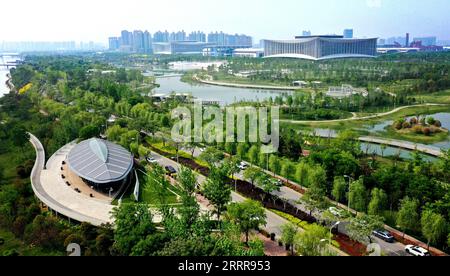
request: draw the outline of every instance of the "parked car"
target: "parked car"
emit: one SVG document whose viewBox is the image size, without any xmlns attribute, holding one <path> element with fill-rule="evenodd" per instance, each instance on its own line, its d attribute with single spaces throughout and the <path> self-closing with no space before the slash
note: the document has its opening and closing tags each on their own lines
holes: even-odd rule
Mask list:
<svg viewBox="0 0 450 276">
<path fill-rule="evenodd" d="M 240 170 L 246 170 L 249 166 L 247 163 L 243 162 L 241 162 L 238 167 Z"/>
<path fill-rule="evenodd" d="M 176 169 L 171 166 L 166 166 L 165 168 L 166 172 L 170 175 L 175 174 L 177 173 Z"/>
<path fill-rule="evenodd" d="M 335 207 L 330 207 L 328 210 L 330 213 L 339 218 L 345 217 L 344 216 L 343 211 L 342 211 L 339 209 Z"/>
<path fill-rule="evenodd" d="M 431 255 L 428 250 L 425 249 L 421 247 L 412 245 L 408 245 L 405 247 L 405 251 L 411 255 L 416 256 L 431 256 Z"/>
<path fill-rule="evenodd" d="M 390 243 L 394 243 L 395 241 L 395 239 L 392 234 L 385 230 L 376 230 L 372 232 L 374 236 L 383 240 Z"/>
<path fill-rule="evenodd" d="M 281 187 L 280 188 L 284 186 L 284 184 L 281 180 L 277 179 L 274 179 L 273 181 L 273 185 L 274 183 L 277 187 Z"/>
<path fill-rule="evenodd" d="M 157 163 L 157 160 L 154 158 L 150 156 L 146 158 L 146 160 L 147 162 L 152 164 Z"/>
</svg>

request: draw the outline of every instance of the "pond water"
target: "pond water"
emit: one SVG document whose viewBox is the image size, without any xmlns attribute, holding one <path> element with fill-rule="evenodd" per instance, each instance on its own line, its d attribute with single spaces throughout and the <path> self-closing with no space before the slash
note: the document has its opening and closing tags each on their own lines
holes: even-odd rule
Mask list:
<svg viewBox="0 0 450 276">
<path fill-rule="evenodd" d="M 227 87 L 199 84 L 191 84 L 182 82 L 180 76 L 171 76 L 167 77 L 156 78 L 156 83 L 160 85 L 160 87 L 153 90 L 155 94 L 168 94 L 173 92 L 180 93 L 187 93 L 192 94 L 192 96 L 199 99 L 208 101 L 209 100 L 219 101 L 222 105 L 226 105 L 244 101 L 261 101 L 269 99 L 270 97 L 274 98 L 281 95 L 289 95 L 291 92 L 276 90 L 265 90 L 241 88 Z"/>
<path fill-rule="evenodd" d="M 442 113 L 438 113 L 426 115 L 421 115 L 423 116 L 436 118 L 434 119 L 441 121 L 442 125 L 442 127 L 450 130 L 450 113 L 444 112 L 440 112 Z M 389 120 L 370 126 L 366 127 L 368 131 L 373 133 L 380 132 L 385 132 L 387 127 L 391 126 L 394 122 L 393 120 Z M 437 147 L 443 149 L 450 149 L 450 134 L 446 141 L 436 142 L 438 143 L 431 144 L 431 146 Z M 409 120 L 416 116 L 410 116 L 412 117 L 408 117 L 405 119 Z"/>
<path fill-rule="evenodd" d="M 398 156 L 404 159 L 411 159 L 411 151 L 406 150 L 388 146 L 383 152 L 381 145 L 368 143 L 361 143 L 361 149 L 365 154 L 366 152 L 369 154 L 375 153 L 376 155 L 388 157 Z M 327 137 L 334 138 L 338 136 L 338 132 L 336 130 L 328 129 L 315 129 L 315 134 L 323 137 Z M 436 158 L 425 154 L 421 154 L 425 160 L 431 161 L 435 161 Z"/>
<path fill-rule="evenodd" d="M 6 64 L 10 62 L 15 62 L 19 60 L 17 57 L 8 56 L 4 56 L 2 55 L 4 54 L 0 53 L 0 97 L 2 97 L 4 95 L 9 93 L 9 89 L 6 85 L 7 77 L 8 72 L 9 74 L 9 69 L 5 66 L 1 66 L 1 64 Z"/>
</svg>

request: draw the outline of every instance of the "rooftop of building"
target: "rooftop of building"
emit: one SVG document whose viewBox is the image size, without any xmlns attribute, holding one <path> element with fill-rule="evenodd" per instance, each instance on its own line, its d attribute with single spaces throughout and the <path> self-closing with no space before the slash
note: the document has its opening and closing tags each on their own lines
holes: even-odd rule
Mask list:
<svg viewBox="0 0 450 276">
<path fill-rule="evenodd" d="M 83 141 L 75 146 L 70 152 L 68 156 L 68 162 L 69 168 L 79 176 L 88 181 L 99 184 L 104 184 L 116 182 L 123 180 L 129 175 L 133 167 L 133 158 L 130 152 L 118 145 L 101 139 L 95 138 Z"/>
</svg>

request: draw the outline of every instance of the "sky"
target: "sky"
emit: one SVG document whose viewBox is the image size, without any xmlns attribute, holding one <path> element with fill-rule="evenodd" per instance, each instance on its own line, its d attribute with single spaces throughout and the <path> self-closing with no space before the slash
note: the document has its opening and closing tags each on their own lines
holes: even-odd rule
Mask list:
<svg viewBox="0 0 450 276">
<path fill-rule="evenodd" d="M 353 28 L 356 37 L 376 37 L 385 38 L 395 36 L 403 36 L 407 32 L 411 33 L 411 38 L 429 35 L 437 36 L 441 40 L 450 40 L 450 0 L 220 0 L 85 0 L 5 0 L 0 5 L 1 22 L 0 29 L 0 41 L 92 41 L 106 43 L 109 36 L 119 36 L 121 30 L 126 29 L 131 31 L 136 29 L 149 30 L 152 34 L 158 30 L 176 31 L 181 30 L 189 31 L 200 30 L 205 32 L 220 31 L 231 33 L 243 33 L 253 36 L 256 42 L 260 39 L 289 39 L 305 30 L 311 30 L 313 34 L 342 34 L 344 28 Z"/>
</svg>

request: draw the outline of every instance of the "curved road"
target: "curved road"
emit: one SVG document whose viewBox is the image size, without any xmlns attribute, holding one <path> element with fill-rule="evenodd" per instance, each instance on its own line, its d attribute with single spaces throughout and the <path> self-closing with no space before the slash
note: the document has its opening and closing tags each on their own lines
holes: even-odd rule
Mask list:
<svg viewBox="0 0 450 276">
<path fill-rule="evenodd" d="M 45 151 L 43 146 L 37 137 L 30 133 L 30 142 L 34 147 L 36 151 L 36 161 L 32 171 L 30 179 L 31 179 L 32 188 L 37 198 L 52 210 L 67 217 L 75 220 L 81 222 L 86 222 L 90 223 L 95 226 L 99 226 L 105 223 L 112 222 L 112 220 L 106 221 L 102 219 L 91 217 L 76 211 L 72 209 L 67 207 L 56 200 L 48 193 L 42 184 L 41 179 L 42 172 L 45 170 Z"/>
</svg>

